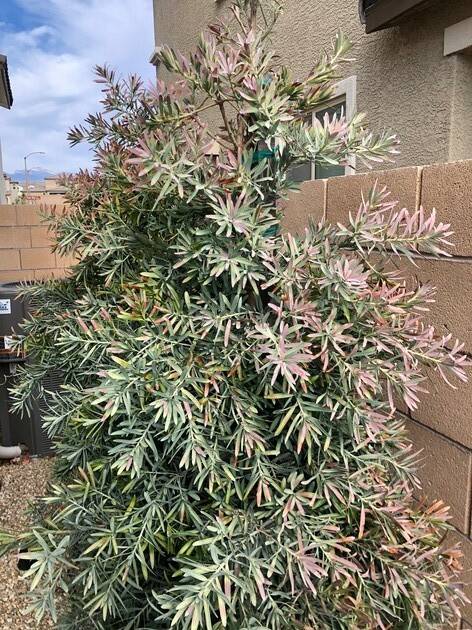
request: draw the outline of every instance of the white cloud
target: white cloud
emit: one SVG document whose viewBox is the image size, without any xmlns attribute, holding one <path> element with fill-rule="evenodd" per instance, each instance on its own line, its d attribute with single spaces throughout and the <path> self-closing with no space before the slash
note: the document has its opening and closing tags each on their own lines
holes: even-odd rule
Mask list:
<svg viewBox="0 0 472 630">
<path fill-rule="evenodd" d="M 21 168 L 23 155 L 36 150 L 46 151 L 47 156 L 34 156 L 37 164 L 54 172 L 75 169 L 90 165 L 90 155 L 85 147 L 69 148 L 66 137 L 69 128 L 83 120 L 87 113 L 98 109 L 99 88 L 93 81 L 93 65 L 107 63 L 122 74 L 136 72 L 147 78 L 153 78 L 154 72 L 148 60 L 153 47 L 153 29 L 152 0 L 16 0 L 20 10 L 33 14 L 37 25 L 30 30 L 15 31 L 5 24 L 0 22 L 0 53 L 7 55 L 14 100 L 13 109 L 0 111 L 0 129 L 5 171 L 12 171 Z"/>
</svg>

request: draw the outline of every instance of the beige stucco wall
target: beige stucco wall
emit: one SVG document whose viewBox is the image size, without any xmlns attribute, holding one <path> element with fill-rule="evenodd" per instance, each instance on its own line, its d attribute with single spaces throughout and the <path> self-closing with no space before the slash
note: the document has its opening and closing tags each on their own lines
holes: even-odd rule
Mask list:
<svg viewBox="0 0 472 630">
<path fill-rule="evenodd" d="M 367 36 L 359 20 L 357 0 L 285 0 L 285 11 L 273 40 L 275 47 L 286 64 L 290 66 L 297 77 L 309 70 L 323 49 L 327 47 L 339 28 L 346 33 L 354 45 L 353 55 L 357 60 L 344 68 L 344 76 L 357 75 L 357 110 L 367 112 L 369 126 L 374 129 L 393 128 L 401 136 L 402 152 L 396 166 L 425 164 L 472 157 L 472 55 L 455 55 L 444 57 L 444 31 L 446 27 L 472 16 L 472 0 L 437 0 L 400 26 Z M 156 44 L 167 44 L 185 51 L 191 50 L 199 33 L 211 19 L 225 15 L 229 0 L 154 0 Z"/>
</svg>

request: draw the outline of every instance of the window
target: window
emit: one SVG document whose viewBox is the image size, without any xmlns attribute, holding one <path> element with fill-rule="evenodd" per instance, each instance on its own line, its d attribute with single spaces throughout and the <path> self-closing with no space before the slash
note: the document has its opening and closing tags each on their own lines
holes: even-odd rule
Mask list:
<svg viewBox="0 0 472 630">
<path fill-rule="evenodd" d="M 329 105 L 315 112 L 312 116 L 322 122 L 327 113 L 331 118 L 335 114 L 339 115 L 344 115 L 349 119 L 353 117 L 357 110 L 356 97 L 356 77 L 354 76 L 341 81 L 336 85 L 333 98 Z M 300 182 L 316 179 L 323 179 L 333 177 L 353 174 L 355 165 L 352 161 L 347 167 L 327 164 L 319 164 L 307 162 L 291 169 L 290 174 L 291 181 Z"/>
</svg>

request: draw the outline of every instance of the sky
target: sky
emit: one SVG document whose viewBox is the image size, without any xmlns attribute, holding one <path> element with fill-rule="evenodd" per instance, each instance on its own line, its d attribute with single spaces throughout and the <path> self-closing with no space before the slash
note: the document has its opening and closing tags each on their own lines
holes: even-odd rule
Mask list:
<svg viewBox="0 0 472 630">
<path fill-rule="evenodd" d="M 100 86 L 94 83 L 93 66 L 106 63 L 123 75 L 136 72 L 149 81 L 155 77 L 154 67 L 148 62 L 154 46 L 152 0 L 0 0 L 0 54 L 7 55 L 14 102 L 11 111 L 0 107 L 0 135 L 2 146 L 4 171 L 9 173 L 23 169 L 23 156 L 33 151 L 45 151 L 46 155 L 33 155 L 28 162 L 28 167 L 39 167 L 52 173 L 76 171 L 80 168 L 92 166 L 91 155 L 85 144 L 71 149 L 67 141 L 67 132 L 71 126 L 83 121 L 87 113 L 99 111 Z"/>
</svg>

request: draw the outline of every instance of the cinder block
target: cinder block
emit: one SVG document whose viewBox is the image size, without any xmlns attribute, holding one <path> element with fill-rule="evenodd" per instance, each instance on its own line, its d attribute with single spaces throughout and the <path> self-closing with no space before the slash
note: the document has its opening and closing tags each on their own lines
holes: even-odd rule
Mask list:
<svg viewBox="0 0 472 630">
<path fill-rule="evenodd" d="M 62 268 L 60 269 L 46 269 L 38 270 L 34 271 L 34 278 L 37 280 L 44 280 L 54 278 L 62 278 L 66 276 L 67 270 Z"/>
<path fill-rule="evenodd" d="M 362 192 L 366 197 L 376 183 L 381 190 L 385 185 L 391 194 L 389 198 L 393 201 L 397 201 L 400 208 L 406 207 L 411 210 L 415 209 L 419 199 L 421 179 L 421 169 L 417 167 L 406 167 L 384 171 L 373 171 L 365 174 L 327 179 L 327 220 L 332 224 L 341 223 L 345 224 L 349 222 L 349 213 L 356 214 L 362 201 Z"/>
<path fill-rule="evenodd" d="M 468 369 L 469 381 L 465 384 L 451 378 L 451 382 L 458 388 L 454 389 L 445 382 L 438 373 L 431 370 L 426 370 L 426 380 L 421 384 L 428 392 L 419 394 L 420 404 L 417 410 L 412 413 L 414 419 L 467 447 L 472 449 L 472 370 Z"/>
<path fill-rule="evenodd" d="M 67 204 L 64 200 L 60 202 L 62 203 L 58 203 L 53 206 L 53 212 L 56 216 L 60 216 L 70 212 L 71 209 L 69 204 Z"/>
<path fill-rule="evenodd" d="M 5 226 L 0 228 L 0 249 L 15 248 L 24 248 L 31 247 L 31 235 L 29 227 Z"/>
<path fill-rule="evenodd" d="M 54 195 L 54 200 L 52 203 L 49 199 L 40 205 L 45 208 L 48 213 L 59 215 L 64 213 L 68 206 L 65 197 L 62 195 Z"/>
<path fill-rule="evenodd" d="M 21 249 L 21 267 L 24 269 L 30 269 L 34 270 L 41 269 L 49 269 L 56 268 L 56 262 L 54 253 L 51 252 L 49 248 L 36 248 L 32 249 Z"/>
<path fill-rule="evenodd" d="M 316 180 L 302 183 L 299 191 L 294 191 L 290 193 L 288 200 L 282 202 L 282 206 L 284 213 L 284 218 L 282 222 L 282 228 L 284 233 L 303 234 L 306 227 L 308 226 L 310 218 L 316 223 L 322 220 L 325 215 L 325 206 L 326 180 Z"/>
<path fill-rule="evenodd" d="M 10 270 L 6 271 L 0 271 L 0 283 L 17 282 L 32 280 L 34 279 L 34 271 L 30 270 Z"/>
<path fill-rule="evenodd" d="M 40 225 L 42 222 L 41 214 L 41 210 L 39 206 L 31 205 L 17 205 L 16 208 L 16 219 L 17 225 L 23 226 L 28 225 Z"/>
<path fill-rule="evenodd" d="M 432 502 L 440 499 L 451 508 L 451 523 L 465 534 L 469 534 L 470 506 L 470 482 L 472 470 L 472 455 L 465 449 L 461 448 L 440 435 L 412 421 L 407 421 L 408 434 L 416 450 L 422 450 L 418 475 L 421 481 L 423 494 Z"/>
<path fill-rule="evenodd" d="M 31 245 L 33 248 L 38 247 L 50 247 L 54 240 L 54 235 L 51 231 L 48 226 L 31 226 Z"/>
<path fill-rule="evenodd" d="M 472 327 L 470 313 L 472 302 L 472 264 L 467 261 L 443 258 L 439 259 L 427 258 L 416 258 L 413 264 L 401 258 L 392 256 L 389 262 L 392 268 L 400 270 L 405 278 L 410 281 L 415 278 L 423 284 L 428 283 L 436 288 L 435 302 L 429 305 L 429 312 L 425 314 L 425 320 L 436 328 L 438 334 L 445 335 L 450 333 L 464 342 L 466 351 L 472 353 Z"/>
<path fill-rule="evenodd" d="M 0 271 L 18 270 L 21 268 L 20 263 L 20 257 L 18 249 L 5 249 L 0 251 Z"/>
<path fill-rule="evenodd" d="M 431 305 L 430 320 L 438 332 L 445 334 L 451 333 L 465 343 L 466 352 L 472 352 L 472 331 L 471 316 L 472 294 L 472 263 L 455 261 L 424 259 L 418 262 L 419 270 L 418 276 L 423 282 L 428 281 L 437 288 L 436 300 L 435 304 Z"/>
<path fill-rule="evenodd" d="M 71 255 L 61 256 L 57 253 L 56 254 L 56 267 L 64 269 L 66 269 L 72 266 L 77 263 L 78 259 L 78 257 L 72 254 Z"/>
<path fill-rule="evenodd" d="M 471 602 L 471 603 L 464 605 L 462 612 L 464 620 L 467 619 L 472 619 L 472 542 L 471 540 L 458 532 L 454 530 L 448 533 L 443 545 L 444 549 L 447 549 L 459 545 L 461 550 L 464 555 L 463 562 L 463 571 L 460 580 L 464 585 L 464 592 L 465 594 Z M 469 630 L 472 626 L 469 622 L 463 620 L 462 628 Z"/>
<path fill-rule="evenodd" d="M 16 207 L 11 205 L 0 205 L 0 226 L 12 226 L 16 225 Z"/>
<path fill-rule="evenodd" d="M 436 208 L 440 220 L 446 223 L 450 223 L 454 233 L 451 239 L 455 246 L 451 251 L 456 255 L 465 256 L 472 256 L 472 160 L 458 162 L 425 167 L 423 172 L 421 202 L 426 209 Z"/>
<path fill-rule="evenodd" d="M 404 272 L 407 278 L 414 276 L 423 283 L 430 283 L 437 288 L 435 303 L 430 305 L 430 311 L 424 315 L 425 322 L 434 325 L 438 335 L 446 335 L 451 334 L 465 344 L 465 351 L 472 352 L 472 326 L 470 322 L 470 306 L 472 302 L 472 284 L 471 279 L 472 267 L 469 263 L 442 259 L 415 259 L 416 266 L 402 259 L 392 258 L 392 264 Z M 426 370 L 427 379 L 423 384 L 428 393 L 420 394 L 421 405 L 413 414 L 414 419 L 469 448 L 472 448 L 472 379 L 467 383 L 463 383 L 451 375 L 450 381 L 456 389 L 444 382 L 440 375 L 432 370 Z M 471 378 L 472 370 L 468 370 Z"/>
</svg>

